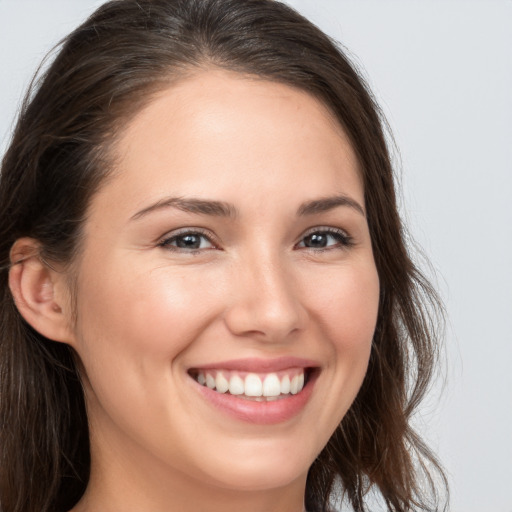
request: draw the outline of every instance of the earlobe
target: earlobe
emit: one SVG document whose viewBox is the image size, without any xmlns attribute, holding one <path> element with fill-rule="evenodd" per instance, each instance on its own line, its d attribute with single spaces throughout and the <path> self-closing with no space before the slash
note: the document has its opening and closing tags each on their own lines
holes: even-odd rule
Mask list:
<svg viewBox="0 0 512 512">
<path fill-rule="evenodd" d="M 65 276 L 52 268 L 41 259 L 39 253 L 39 245 L 36 240 L 29 238 L 21 238 L 16 241 L 11 250 L 11 268 L 9 274 L 9 285 L 19 312 L 27 322 L 38 332 L 47 338 L 52 340 L 71 344 L 72 339 L 68 302 L 62 293 Z"/>
</svg>

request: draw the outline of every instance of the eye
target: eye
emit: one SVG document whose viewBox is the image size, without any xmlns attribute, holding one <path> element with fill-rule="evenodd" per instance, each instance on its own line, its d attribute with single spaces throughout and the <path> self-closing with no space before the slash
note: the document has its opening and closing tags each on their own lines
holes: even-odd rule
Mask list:
<svg viewBox="0 0 512 512">
<path fill-rule="evenodd" d="M 345 248 L 353 245 L 353 240 L 347 233 L 340 229 L 334 228 L 315 228 L 315 230 L 309 231 L 301 240 L 296 247 L 317 250 L 322 250 L 340 248 Z"/>
<path fill-rule="evenodd" d="M 195 231 L 183 231 L 168 237 L 161 241 L 158 245 L 164 248 L 176 251 L 184 251 L 193 252 L 202 250 L 215 249 L 216 247 L 209 236 L 203 232 L 194 230 Z"/>
</svg>

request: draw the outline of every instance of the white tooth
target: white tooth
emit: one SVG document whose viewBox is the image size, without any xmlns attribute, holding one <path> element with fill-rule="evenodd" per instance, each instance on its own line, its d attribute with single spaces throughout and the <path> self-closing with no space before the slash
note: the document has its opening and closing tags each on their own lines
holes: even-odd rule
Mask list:
<svg viewBox="0 0 512 512">
<path fill-rule="evenodd" d="M 305 378 L 304 373 L 302 373 L 299 375 L 298 384 L 298 391 L 301 391 L 303 389 L 304 385 L 304 380 Z"/>
<path fill-rule="evenodd" d="M 244 383 L 242 379 L 237 375 L 233 375 L 230 379 L 229 384 L 229 392 L 233 395 L 239 395 L 244 393 Z"/>
<path fill-rule="evenodd" d="M 299 389 L 298 387 L 299 383 L 299 377 L 300 376 L 296 375 L 292 378 L 290 386 L 290 393 L 294 395 L 298 393 Z"/>
<path fill-rule="evenodd" d="M 290 393 L 290 379 L 288 375 L 285 375 L 281 381 L 280 387 L 280 391 L 282 394 L 286 394 Z"/>
<path fill-rule="evenodd" d="M 215 389 L 216 383 L 214 378 L 211 374 L 207 373 L 206 376 L 206 383 L 207 387 L 211 389 Z"/>
<path fill-rule="evenodd" d="M 263 391 L 261 379 L 255 374 L 248 374 L 245 379 L 245 395 L 250 396 L 262 396 Z"/>
<path fill-rule="evenodd" d="M 205 385 L 206 381 L 206 378 L 204 374 L 203 373 L 199 373 L 197 376 L 197 380 L 200 385 Z"/>
<path fill-rule="evenodd" d="M 281 388 L 279 379 L 277 375 L 273 373 L 266 375 L 263 384 L 263 396 L 268 397 L 272 397 L 279 396 L 281 392 Z"/>
<path fill-rule="evenodd" d="M 221 372 L 218 372 L 215 380 L 216 390 L 221 393 L 224 393 L 228 391 L 229 385 L 228 381 Z"/>
</svg>

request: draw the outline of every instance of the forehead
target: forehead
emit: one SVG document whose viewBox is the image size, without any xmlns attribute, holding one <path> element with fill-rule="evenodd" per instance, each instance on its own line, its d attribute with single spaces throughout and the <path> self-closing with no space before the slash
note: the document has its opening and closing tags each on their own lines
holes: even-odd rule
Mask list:
<svg viewBox="0 0 512 512">
<path fill-rule="evenodd" d="M 158 93 L 150 103 L 130 120 L 121 132 L 115 151 L 116 172 L 114 178 L 104 186 L 99 195 L 109 195 L 108 202 L 115 200 L 113 194 L 141 209 L 147 201 L 157 200 L 159 194 L 219 196 L 229 202 L 247 193 L 255 198 L 258 189 L 263 197 L 269 194 L 303 195 L 309 192 L 326 195 L 345 193 L 348 188 L 363 201 L 357 158 L 345 133 L 330 111 L 317 99 L 301 90 L 289 86 L 223 70 L 200 71 Z M 339 185 L 344 190 L 332 190 Z"/>
</svg>

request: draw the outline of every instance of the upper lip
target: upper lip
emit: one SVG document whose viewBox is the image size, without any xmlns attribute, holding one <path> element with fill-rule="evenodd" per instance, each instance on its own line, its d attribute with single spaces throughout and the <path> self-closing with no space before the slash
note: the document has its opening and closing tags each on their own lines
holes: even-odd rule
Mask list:
<svg viewBox="0 0 512 512">
<path fill-rule="evenodd" d="M 318 362 L 311 360 L 290 356 L 285 356 L 271 359 L 257 358 L 245 358 L 222 361 L 192 367 L 195 370 L 220 369 L 258 373 L 262 373 L 275 372 L 292 368 L 313 368 L 319 366 Z"/>
</svg>

